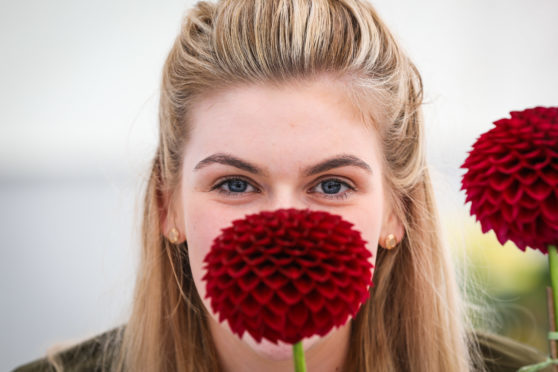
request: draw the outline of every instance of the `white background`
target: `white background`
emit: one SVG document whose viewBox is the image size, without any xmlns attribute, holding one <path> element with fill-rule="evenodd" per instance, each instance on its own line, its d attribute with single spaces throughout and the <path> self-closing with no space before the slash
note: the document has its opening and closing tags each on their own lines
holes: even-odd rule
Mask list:
<svg viewBox="0 0 558 372">
<path fill-rule="evenodd" d="M 88 337 L 125 321 L 128 312 L 137 260 L 141 191 L 157 137 L 156 113 L 160 73 L 163 61 L 179 28 L 182 16 L 191 1 L 129 1 L 23 0 L 10 2 L 1 0 L 0 13 L 0 371 L 39 357 L 54 342 Z M 491 122 L 526 107 L 558 105 L 558 0 L 426 0 L 420 1 L 380 0 L 372 2 L 420 69 L 425 82 L 428 155 L 436 174 L 434 178 L 444 212 L 466 211 L 459 188 L 460 165 L 477 136 L 491 128 Z"/>
</svg>

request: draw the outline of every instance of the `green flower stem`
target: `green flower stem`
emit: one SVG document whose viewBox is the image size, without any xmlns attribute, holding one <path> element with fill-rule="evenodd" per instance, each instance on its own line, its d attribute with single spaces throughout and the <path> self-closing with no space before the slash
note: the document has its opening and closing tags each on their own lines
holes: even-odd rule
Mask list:
<svg viewBox="0 0 558 372">
<path fill-rule="evenodd" d="M 551 282 L 553 297 L 554 310 L 554 314 L 555 323 L 558 328 L 558 256 L 557 247 L 554 245 L 548 245 L 549 259 L 549 266 Z"/>
<path fill-rule="evenodd" d="M 295 368 L 295 372 L 306 372 L 306 368 L 304 352 L 302 344 L 302 341 L 300 341 L 293 345 L 293 353 Z"/>
</svg>

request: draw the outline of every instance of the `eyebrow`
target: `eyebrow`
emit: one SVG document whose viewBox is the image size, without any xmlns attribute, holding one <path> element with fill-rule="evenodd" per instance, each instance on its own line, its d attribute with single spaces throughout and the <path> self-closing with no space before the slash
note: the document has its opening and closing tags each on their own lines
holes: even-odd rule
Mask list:
<svg viewBox="0 0 558 372">
<path fill-rule="evenodd" d="M 304 169 L 303 173 L 306 177 L 311 176 L 336 168 L 347 166 L 352 166 L 360 168 L 366 171 L 367 173 L 372 174 L 372 169 L 367 163 L 355 156 L 348 154 L 342 154 L 330 158 L 308 167 Z M 259 167 L 246 161 L 232 155 L 224 153 L 217 153 L 207 157 L 199 162 L 194 168 L 196 171 L 215 163 L 227 165 L 258 175 L 268 176 L 268 173 Z"/>
</svg>

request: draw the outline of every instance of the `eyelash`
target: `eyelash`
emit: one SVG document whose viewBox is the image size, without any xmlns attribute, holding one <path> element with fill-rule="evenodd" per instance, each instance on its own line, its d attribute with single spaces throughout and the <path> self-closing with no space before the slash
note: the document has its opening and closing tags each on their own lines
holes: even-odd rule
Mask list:
<svg viewBox="0 0 558 372">
<path fill-rule="evenodd" d="M 324 198 L 328 199 L 343 200 L 348 198 L 350 193 L 351 194 L 357 189 L 339 178 L 331 177 L 333 178 L 326 178 L 319 181 L 313 188 L 317 187 L 320 184 L 329 181 L 334 181 L 339 183 L 345 186 L 349 189 L 340 194 L 331 194 L 321 193 Z M 211 189 L 211 191 L 215 190 L 219 193 L 227 196 L 236 197 L 240 197 L 247 192 L 237 192 L 229 191 L 221 189 L 222 186 L 228 182 L 233 181 L 242 181 L 247 183 L 251 186 L 255 188 L 250 181 L 242 177 L 235 176 L 233 177 L 228 177 L 221 180 L 214 186 Z M 316 191 L 311 193 L 317 193 Z"/>
</svg>

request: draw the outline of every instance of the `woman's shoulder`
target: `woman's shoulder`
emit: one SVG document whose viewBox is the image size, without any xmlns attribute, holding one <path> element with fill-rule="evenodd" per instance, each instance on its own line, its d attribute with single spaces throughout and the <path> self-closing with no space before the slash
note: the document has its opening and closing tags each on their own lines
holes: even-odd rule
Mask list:
<svg viewBox="0 0 558 372">
<path fill-rule="evenodd" d="M 492 372 L 514 372 L 523 366 L 543 361 L 545 357 L 538 350 L 507 337 L 484 331 L 475 330 L 474 335 L 487 371 Z M 121 337 L 124 326 L 105 332 L 62 351 L 57 354 L 57 358 L 67 371 L 100 371 L 105 369 L 110 360 L 106 355 L 115 355 L 114 351 L 119 349 Z M 46 358 L 42 358 L 16 368 L 13 372 L 53 372 L 56 370 Z"/>
<path fill-rule="evenodd" d="M 514 340 L 510 338 L 485 331 L 475 330 L 474 336 L 478 344 L 481 355 L 486 367 L 486 370 L 490 372 L 516 372 L 519 368 L 544 361 L 546 358 L 541 352 L 534 348 Z M 550 371 L 550 367 L 541 371 Z"/>
<path fill-rule="evenodd" d="M 124 325 L 107 331 L 60 351 L 55 354 L 57 362 L 63 367 L 64 371 L 98 371 L 107 370 L 107 366 L 111 362 L 111 358 L 116 355 L 116 351 L 119 350 L 120 342 Z M 18 367 L 12 372 L 53 372 L 57 370 L 46 357 L 44 357 Z"/>
</svg>

